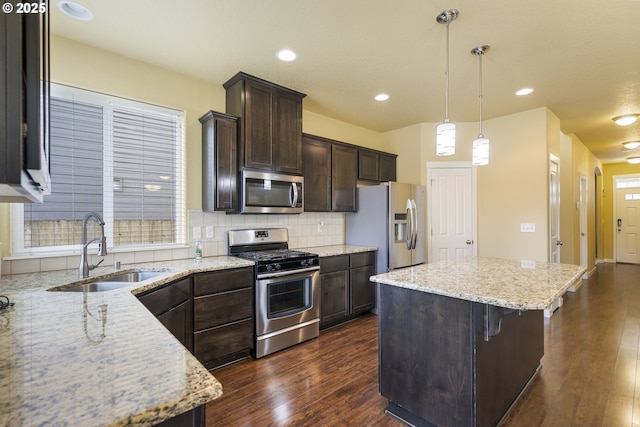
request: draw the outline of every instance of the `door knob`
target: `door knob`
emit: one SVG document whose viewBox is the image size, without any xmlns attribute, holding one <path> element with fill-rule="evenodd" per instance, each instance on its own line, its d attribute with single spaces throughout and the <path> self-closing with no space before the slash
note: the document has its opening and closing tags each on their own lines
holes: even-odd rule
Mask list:
<svg viewBox="0 0 640 427">
<path fill-rule="evenodd" d="M 556 244 L 558 246 L 562 246 L 563 244 L 563 242 L 561 241 L 557 241 Z"/>
<path fill-rule="evenodd" d="M 466 240 L 466 244 L 469 245 L 473 244 L 475 242 L 472 240 Z"/>
</svg>

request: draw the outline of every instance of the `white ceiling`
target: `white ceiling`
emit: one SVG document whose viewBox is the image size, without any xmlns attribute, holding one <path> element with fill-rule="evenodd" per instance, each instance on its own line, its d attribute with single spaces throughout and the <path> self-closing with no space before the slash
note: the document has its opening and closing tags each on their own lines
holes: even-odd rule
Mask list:
<svg viewBox="0 0 640 427">
<path fill-rule="evenodd" d="M 76 0 L 95 14 L 93 22 L 76 21 L 62 14 L 51 1 L 51 27 L 54 34 L 221 84 L 240 70 L 307 94 L 304 109 L 377 131 L 387 131 L 422 122 L 442 122 L 444 115 L 445 26 L 436 22 L 436 16 L 445 9 L 458 8 L 460 15 L 450 26 L 450 119 L 455 122 L 478 122 L 478 58 L 469 51 L 479 45 L 488 44 L 492 48 L 483 58 L 483 119 L 488 119 L 546 106 L 560 118 L 563 133 L 574 134 L 604 163 L 622 162 L 629 153 L 622 150 L 621 142 L 640 139 L 640 121 L 625 128 L 614 125 L 610 118 L 626 113 L 640 113 L 640 0 L 630 0 L 254 0 Z M 287 47 L 297 52 L 299 58 L 290 64 L 276 60 L 275 51 Z M 515 97 L 514 91 L 531 86 L 536 92 L 526 97 Z M 392 97 L 384 103 L 373 101 L 374 94 L 386 92 Z"/>
</svg>

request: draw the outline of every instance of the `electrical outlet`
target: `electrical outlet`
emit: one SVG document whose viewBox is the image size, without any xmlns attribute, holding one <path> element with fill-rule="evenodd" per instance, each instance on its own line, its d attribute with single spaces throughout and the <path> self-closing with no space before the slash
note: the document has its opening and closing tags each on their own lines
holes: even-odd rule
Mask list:
<svg viewBox="0 0 640 427">
<path fill-rule="evenodd" d="M 197 239 L 201 239 L 201 227 L 193 227 L 193 238 L 197 240 Z"/>
<path fill-rule="evenodd" d="M 213 226 L 206 226 L 205 230 L 206 236 L 206 238 L 213 238 L 214 236 L 214 231 Z"/>
<path fill-rule="evenodd" d="M 535 223 L 521 223 L 520 226 L 520 231 L 524 233 L 533 233 L 536 231 L 536 227 Z"/>
<path fill-rule="evenodd" d="M 522 268 L 535 269 L 536 267 L 536 262 L 532 260 L 521 260 L 521 266 Z"/>
<path fill-rule="evenodd" d="M 325 221 L 319 221 L 317 225 L 317 229 L 318 233 L 323 233 L 325 223 L 323 222 Z"/>
</svg>

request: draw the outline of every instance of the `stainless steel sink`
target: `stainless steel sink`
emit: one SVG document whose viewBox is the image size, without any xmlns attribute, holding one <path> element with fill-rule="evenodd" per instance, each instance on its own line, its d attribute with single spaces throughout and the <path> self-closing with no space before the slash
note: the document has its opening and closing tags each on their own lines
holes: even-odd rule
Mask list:
<svg viewBox="0 0 640 427">
<path fill-rule="evenodd" d="M 104 279 L 100 279 L 100 282 L 121 282 L 134 283 L 143 281 L 157 276 L 165 272 L 145 271 L 135 271 L 121 274 L 116 276 L 112 276 Z"/>
<path fill-rule="evenodd" d="M 127 286 L 132 283 L 126 282 L 106 282 L 102 281 L 100 282 L 92 282 L 79 285 L 71 287 L 61 287 L 48 289 L 49 291 L 70 292 L 103 292 L 110 291 L 122 288 Z"/>
<path fill-rule="evenodd" d="M 64 292 L 106 292 L 122 288 L 132 284 L 144 281 L 166 273 L 162 271 L 133 271 L 104 278 L 97 278 L 92 281 L 72 286 L 63 285 L 47 289 L 47 291 Z"/>
</svg>

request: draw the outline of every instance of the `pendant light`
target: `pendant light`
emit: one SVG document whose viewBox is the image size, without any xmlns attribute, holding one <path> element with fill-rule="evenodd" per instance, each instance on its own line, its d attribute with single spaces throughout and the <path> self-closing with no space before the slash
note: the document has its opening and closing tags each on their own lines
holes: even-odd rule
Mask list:
<svg viewBox="0 0 640 427">
<path fill-rule="evenodd" d="M 456 127 L 454 123 L 450 122 L 448 112 L 449 114 L 449 24 L 458 17 L 459 13 L 457 9 L 449 9 L 440 13 L 437 17 L 437 22 L 446 25 L 446 69 L 445 73 L 446 77 L 445 90 L 445 117 L 443 122 L 437 126 L 436 145 L 436 155 L 441 156 L 446 156 L 455 154 L 455 149 Z"/>
<path fill-rule="evenodd" d="M 489 51 L 490 47 L 491 46 L 485 45 L 472 48 L 471 53 L 478 56 L 479 60 L 479 130 L 478 137 L 473 141 L 472 156 L 472 165 L 487 165 L 489 162 L 489 139 L 485 138 L 482 132 L 482 102 L 483 98 L 482 83 L 482 58 L 485 53 Z"/>
</svg>

